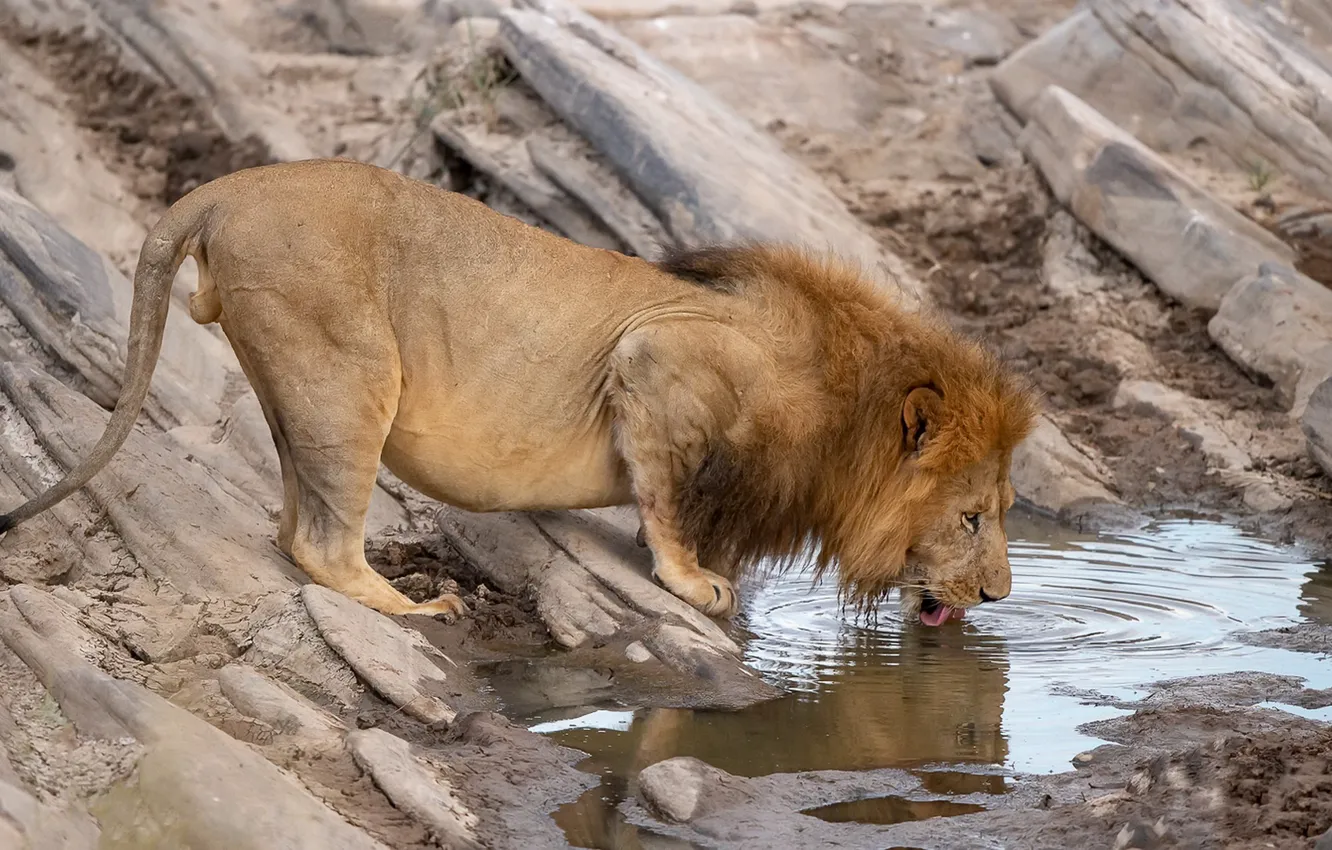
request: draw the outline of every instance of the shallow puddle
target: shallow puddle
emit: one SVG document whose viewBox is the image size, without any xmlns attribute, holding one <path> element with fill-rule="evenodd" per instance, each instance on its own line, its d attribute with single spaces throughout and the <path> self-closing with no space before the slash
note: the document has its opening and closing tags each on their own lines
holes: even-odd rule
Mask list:
<svg viewBox="0 0 1332 850">
<path fill-rule="evenodd" d="M 1280 627 L 1310 619 L 1332 622 L 1332 570 L 1218 523 L 1166 521 L 1140 533 L 1097 537 L 1075 534 L 1017 515 L 1010 524 L 1014 587 L 1010 599 L 969 612 L 966 620 L 931 629 L 903 624 L 892 606 L 874 623 L 860 622 L 840 608 L 832 584 L 812 588 L 805 575 L 778 576 L 743 592 L 746 661 L 793 694 L 737 713 L 658 709 L 563 712 L 528 717 L 533 728 L 592 755 L 584 768 L 605 775 L 604 785 L 560 813 L 562 824 L 602 821 L 628 830 L 614 809 L 638 770 L 661 759 L 690 754 L 731 773 L 754 776 L 781 771 L 992 765 L 1029 773 L 1067 770 L 1072 756 L 1099 743 L 1074 731 L 1081 723 L 1122 713 L 1114 709 L 1080 704 L 1079 691 L 1130 699 L 1146 695 L 1142 685 L 1161 679 L 1245 670 L 1303 676 L 1312 688 L 1332 685 L 1332 672 L 1319 656 L 1243 645 L 1231 636 L 1237 631 Z M 934 794 L 1004 793 L 1004 778 L 946 771 L 920 776 Z M 841 810 L 873 821 L 883 801 L 860 801 Z M 568 833 L 576 847 L 619 847 L 602 841 L 576 828 Z"/>
<path fill-rule="evenodd" d="M 805 810 L 801 813 L 831 822 L 856 822 L 886 825 L 980 812 L 985 808 L 976 804 L 958 803 L 942 800 L 919 801 L 892 795 L 836 803 Z"/>
</svg>

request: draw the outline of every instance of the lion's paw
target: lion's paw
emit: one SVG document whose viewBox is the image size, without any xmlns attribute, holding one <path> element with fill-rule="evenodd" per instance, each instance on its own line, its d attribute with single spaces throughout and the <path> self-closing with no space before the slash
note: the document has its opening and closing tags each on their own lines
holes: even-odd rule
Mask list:
<svg viewBox="0 0 1332 850">
<path fill-rule="evenodd" d="M 447 623 L 452 623 L 467 612 L 467 607 L 459 597 L 453 594 L 444 594 L 434 600 L 414 605 L 404 613 L 415 615 L 430 616 L 441 619 Z"/>
<path fill-rule="evenodd" d="M 732 583 L 727 579 L 709 570 L 701 568 L 683 576 L 673 576 L 669 581 L 659 574 L 653 575 L 668 590 L 708 616 L 726 618 L 732 617 L 738 609 L 738 598 Z"/>
</svg>

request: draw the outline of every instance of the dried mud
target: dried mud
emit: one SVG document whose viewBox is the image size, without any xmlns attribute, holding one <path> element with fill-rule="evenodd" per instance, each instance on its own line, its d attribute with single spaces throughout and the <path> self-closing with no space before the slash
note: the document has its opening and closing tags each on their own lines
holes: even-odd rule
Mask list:
<svg viewBox="0 0 1332 850">
<path fill-rule="evenodd" d="M 143 200 L 166 207 L 196 187 L 233 171 L 274 161 L 258 137 L 230 140 L 194 98 L 124 66 L 114 48 L 98 37 L 77 33 L 28 31 L 0 17 L 0 40 L 22 51 L 63 89 L 78 123 L 96 138 L 101 156 L 112 169 L 127 179 L 131 189 Z"/>
</svg>

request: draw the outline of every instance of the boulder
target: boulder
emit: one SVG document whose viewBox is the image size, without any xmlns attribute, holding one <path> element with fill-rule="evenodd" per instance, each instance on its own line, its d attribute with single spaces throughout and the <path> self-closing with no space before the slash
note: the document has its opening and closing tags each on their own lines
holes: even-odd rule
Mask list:
<svg viewBox="0 0 1332 850">
<path fill-rule="evenodd" d="M 1067 517 L 1080 507 L 1101 503 L 1119 504 L 1120 500 L 1106 486 L 1112 476 L 1088 455 L 1074 446 L 1053 421 L 1046 416 L 1041 416 L 1035 430 L 1014 452 L 1011 473 L 1012 484 L 1023 501 L 1040 512 Z"/>
<path fill-rule="evenodd" d="M 571 649 L 617 640 L 641 645 L 634 653 L 639 663 L 654 657 L 664 665 L 660 674 L 681 677 L 689 683 L 665 697 L 682 705 L 741 708 L 781 694 L 742 663 L 740 648 L 716 623 L 649 579 L 651 552 L 636 545 L 637 515 L 631 507 L 591 511 L 472 514 L 450 507 L 439 511 L 438 526 L 452 545 L 499 587 L 511 593 L 529 589 L 536 597 L 538 611 L 557 643 Z"/>
<path fill-rule="evenodd" d="M 1321 383 L 1311 394 L 1301 420 L 1301 426 L 1307 438 L 1310 456 L 1320 465 L 1327 475 L 1332 476 L 1332 377 Z"/>
<path fill-rule="evenodd" d="M 1279 239 L 1212 196 L 1139 141 L 1063 87 L 1051 85 L 1030 106 L 1028 122 L 1019 137 L 1019 146 L 1043 173 L 1054 195 L 1085 225 L 1130 260 L 1165 293 L 1189 306 L 1214 312 L 1237 279 L 1266 261 L 1292 262 L 1295 253 Z"/>
<path fill-rule="evenodd" d="M 900 258 L 888 253 L 812 170 L 788 156 L 777 141 L 728 108 L 703 87 L 657 59 L 627 37 L 561 0 L 523 0 L 519 7 L 501 12 L 500 42 L 511 64 L 562 120 L 591 144 L 663 223 L 675 241 L 692 244 L 755 238 L 830 248 L 874 274 L 909 304 L 918 304 L 923 291 Z"/>
<path fill-rule="evenodd" d="M 45 639 L 20 613 L 0 613 L 0 639 L 35 673 L 83 738 L 120 741 L 132 738 L 139 750 L 137 766 L 131 775 L 110 788 L 93 805 L 100 826 L 102 846 L 173 846 L 212 850 L 257 850 L 275 847 L 319 847 L 331 850 L 383 850 L 383 846 L 312 796 L 298 781 L 280 770 L 259 753 L 184 710 L 130 682 L 116 680 L 63 647 L 82 640 L 72 636 L 63 644 Z"/>
<path fill-rule="evenodd" d="M 1332 291 L 1282 263 L 1268 262 L 1243 279 L 1225 296 L 1216 315 L 1209 321 L 1208 331 L 1213 340 L 1238 364 L 1250 373 L 1273 384 L 1280 399 L 1297 419 L 1302 414 L 1314 389 L 1332 374 Z"/>
<path fill-rule="evenodd" d="M 1332 199 L 1332 125 L 1325 106 L 1332 87 L 1332 66 L 1286 27 L 1276 26 L 1268 14 L 1233 0 L 1093 0 L 1075 14 L 1008 57 L 991 78 L 997 96 L 1019 116 L 1028 120 L 1045 87 L 1056 84 L 1084 99 L 1113 122 L 1162 152 L 1182 151 L 1202 138 L 1244 164 L 1267 162 L 1319 196 Z"/>
</svg>

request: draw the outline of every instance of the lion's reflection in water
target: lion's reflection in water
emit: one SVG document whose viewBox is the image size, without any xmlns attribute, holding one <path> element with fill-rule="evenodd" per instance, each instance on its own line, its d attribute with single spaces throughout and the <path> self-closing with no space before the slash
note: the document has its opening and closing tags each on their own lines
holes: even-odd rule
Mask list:
<svg viewBox="0 0 1332 850">
<path fill-rule="evenodd" d="M 596 848 L 688 848 L 674 839 L 644 833 L 623 822 L 615 809 L 620 799 L 634 794 L 632 779 L 644 767 L 671 756 L 692 755 L 728 772 L 746 776 L 821 769 L 860 770 L 888 767 L 913 768 L 936 763 L 1004 765 L 1009 753 L 1001 722 L 1008 683 L 1008 659 L 1003 638 L 966 624 L 939 629 L 901 628 L 895 621 L 876 628 L 835 628 L 836 611 L 829 611 L 827 625 L 818 611 L 790 612 L 805 628 L 782 631 L 786 638 L 751 641 L 748 659 L 797 693 L 739 712 L 701 712 L 673 709 L 653 709 L 637 712 L 626 732 L 573 729 L 554 734 L 562 744 L 598 754 L 580 766 L 608 779 L 555 816 L 573 845 Z M 942 792 L 966 793 L 971 788 L 938 788 Z M 767 617 L 780 613 L 780 607 L 767 609 Z"/>
</svg>

